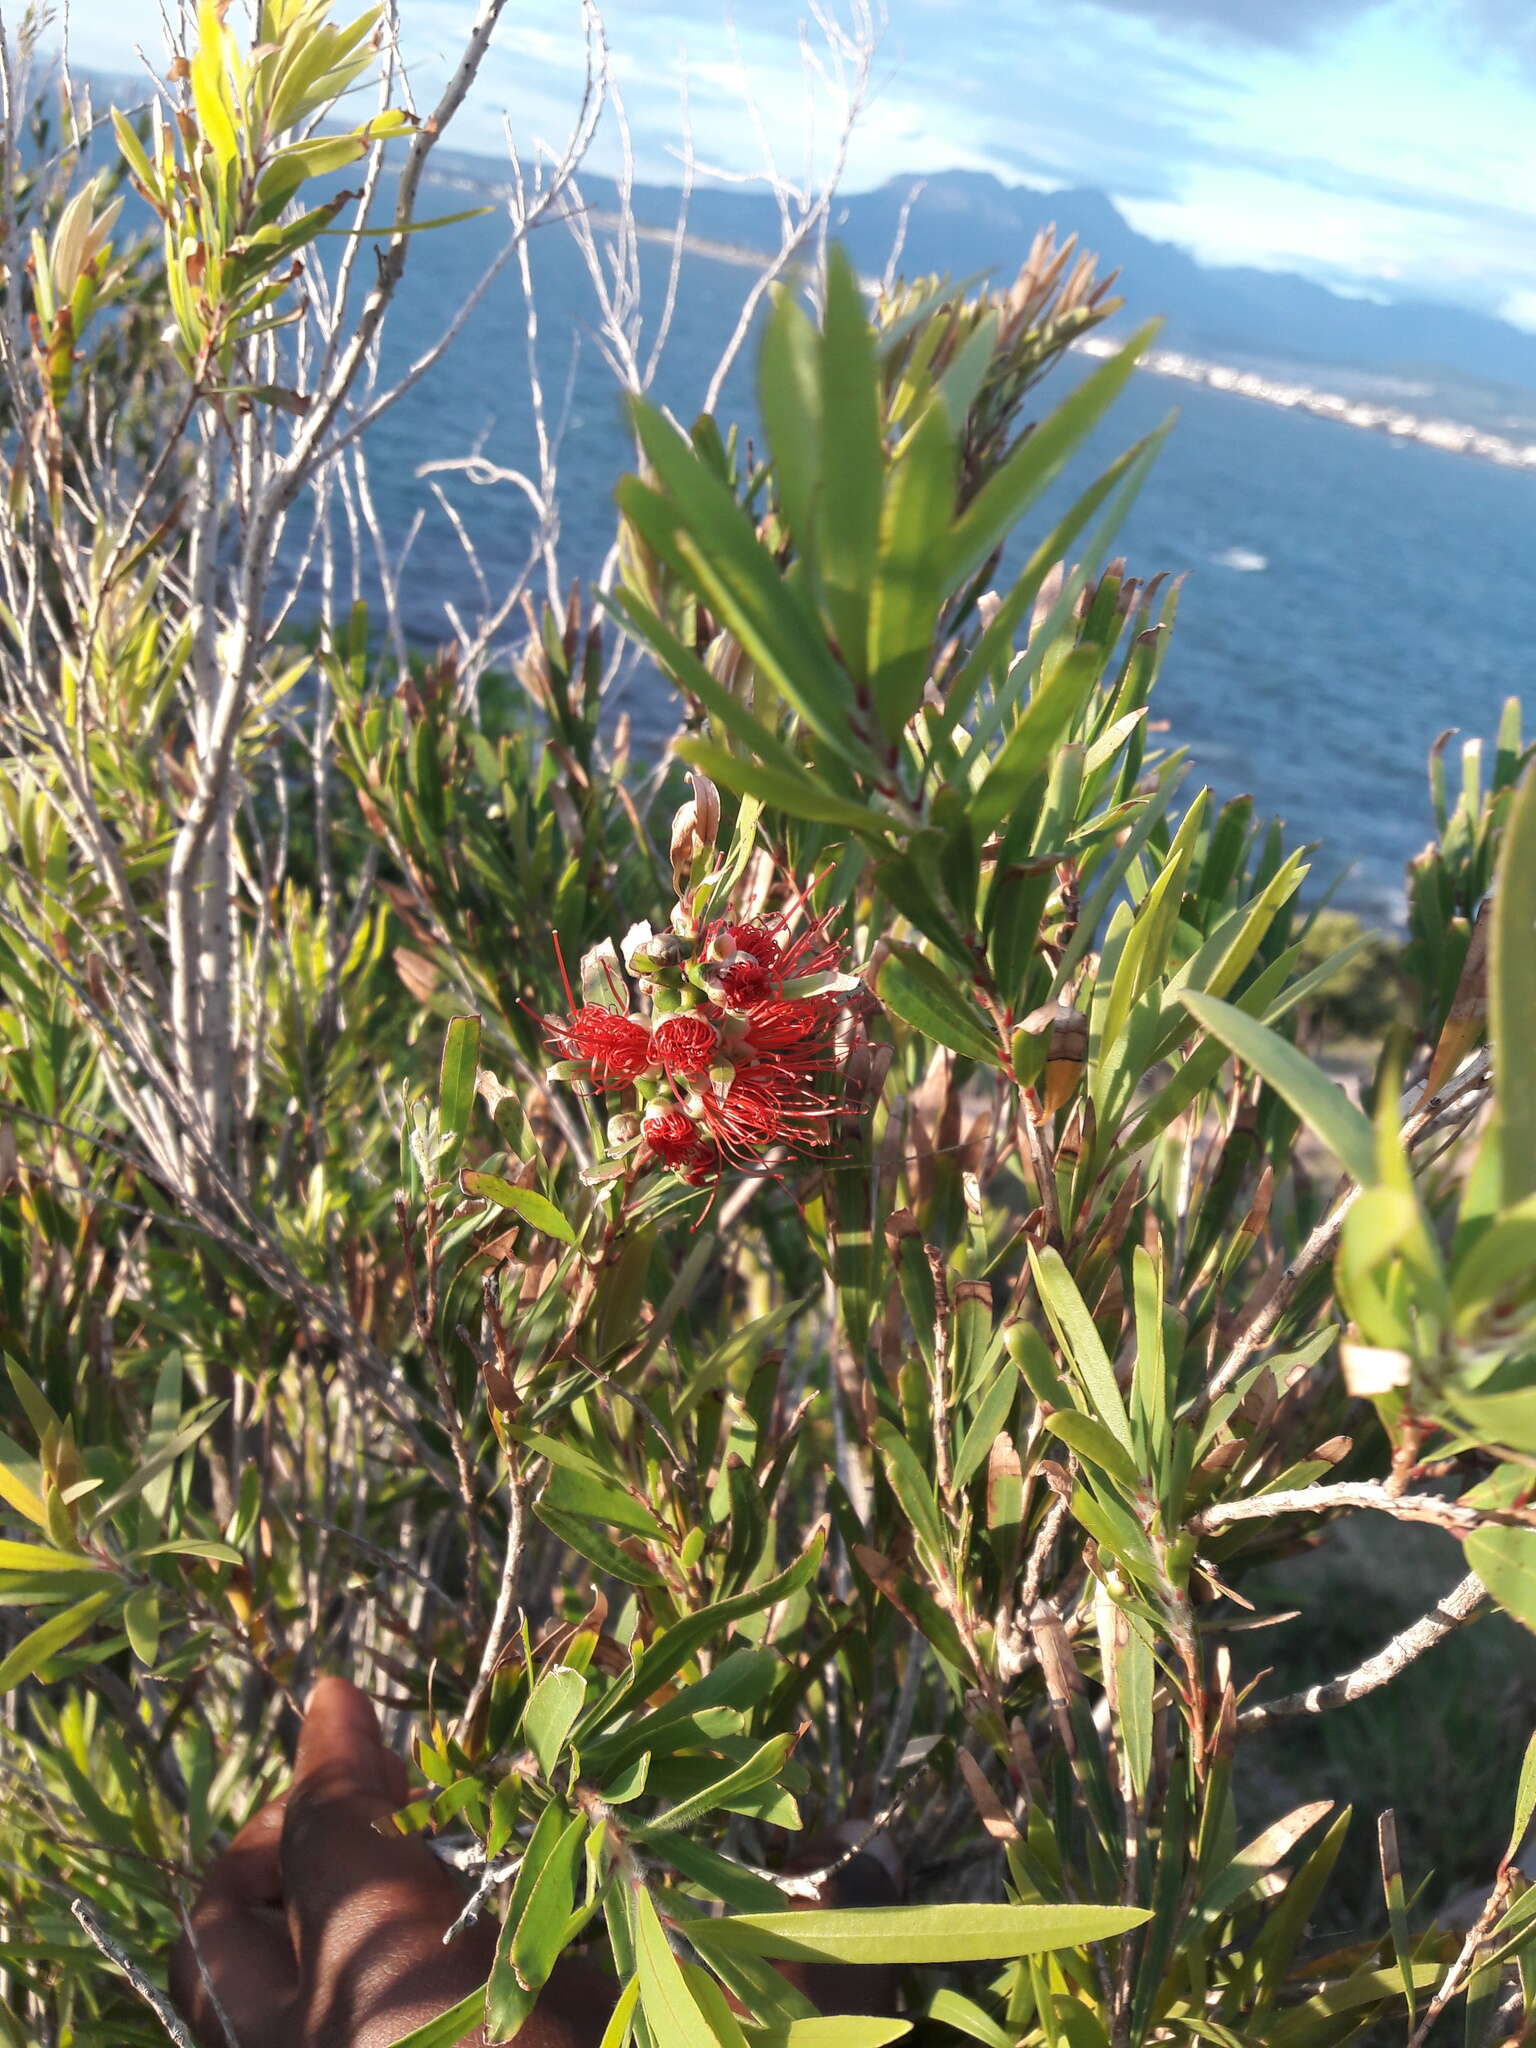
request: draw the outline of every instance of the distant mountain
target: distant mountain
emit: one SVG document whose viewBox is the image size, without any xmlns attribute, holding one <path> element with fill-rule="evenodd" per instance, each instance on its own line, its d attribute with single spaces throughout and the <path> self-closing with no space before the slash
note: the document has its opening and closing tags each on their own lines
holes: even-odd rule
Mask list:
<svg viewBox="0 0 1536 2048">
<path fill-rule="evenodd" d="M 955 170 L 923 178 L 902 174 L 873 191 L 841 197 L 834 230 L 864 273 L 884 271 L 905 203 L 914 193 L 906 226 L 902 269 L 909 275 L 938 273 L 960 278 L 986 272 L 1005 279 L 1021 263 L 1038 228 L 1053 223 L 1119 273 L 1119 286 L 1134 317 L 1165 316 L 1162 345 L 1220 359 L 1247 355 L 1411 377 L 1457 377 L 1536 392 L 1536 336 L 1493 317 L 1445 302 L 1348 299 L 1294 273 L 1201 265 L 1182 249 L 1136 233 L 1104 192 L 1089 188 L 1049 191 L 1006 185 L 992 174 Z M 690 228 L 699 237 L 754 249 L 778 246 L 778 211 L 769 196 L 748 188 L 700 186 L 691 197 Z M 504 160 L 441 148 L 432 159 L 440 172 L 495 186 L 507 176 Z M 679 194 L 669 187 L 638 186 L 633 196 L 638 216 L 646 226 L 672 227 Z M 92 80 L 98 103 L 142 95 L 142 83 L 100 76 Z M 610 208 L 617 197 L 612 181 L 593 176 L 581 180 L 590 203 Z"/>
<path fill-rule="evenodd" d="M 913 191 L 902 265 L 907 274 L 946 273 L 957 278 L 987 272 L 1004 278 L 1021 262 L 1037 229 L 1052 222 L 1120 273 L 1120 286 L 1134 314 L 1166 316 L 1163 345 L 1221 358 L 1237 353 L 1406 375 L 1443 373 L 1536 391 L 1536 336 L 1493 317 L 1447 303 L 1402 300 L 1386 303 L 1344 297 L 1296 274 L 1200 264 L 1180 248 L 1136 233 L 1104 192 L 1087 188 L 1047 192 L 1004 184 L 991 174 L 952 170 L 925 179 L 898 176 L 876 190 L 841 198 L 835 230 L 862 271 L 883 271 L 904 206 Z M 777 245 L 777 214 L 770 199 L 749 189 L 712 187 L 695 190 L 689 218 L 694 234 L 757 249 Z M 638 187 L 636 213 L 649 225 L 671 225 L 678 193 L 663 187 Z M 592 203 L 612 204 L 612 187 L 603 179 L 583 180 Z"/>
</svg>

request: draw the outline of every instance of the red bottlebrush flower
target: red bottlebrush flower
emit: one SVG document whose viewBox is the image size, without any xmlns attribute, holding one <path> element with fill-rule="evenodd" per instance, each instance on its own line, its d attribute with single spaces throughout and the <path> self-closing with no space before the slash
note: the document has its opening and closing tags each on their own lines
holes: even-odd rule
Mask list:
<svg viewBox="0 0 1536 2048">
<path fill-rule="evenodd" d="M 686 1184 L 697 1187 L 718 1181 L 721 1167 L 720 1155 L 713 1145 L 701 1142 L 686 1161 L 677 1170 Z M 712 1202 L 706 1206 L 705 1216 L 712 1206 Z"/>
<path fill-rule="evenodd" d="M 778 978 L 781 984 L 787 980 L 835 970 L 841 965 L 844 948 L 842 944 L 829 937 L 828 931 L 834 912 L 827 912 L 816 919 L 782 947 L 778 967 Z"/>
<path fill-rule="evenodd" d="M 683 1011 L 666 1017 L 655 1026 L 650 1039 L 652 1060 L 660 1063 L 670 1078 L 706 1076 L 718 1057 L 719 1036 L 715 1026 L 696 1012 Z"/>
<path fill-rule="evenodd" d="M 723 1097 L 711 1089 L 702 1091 L 691 1106 L 725 1155 L 753 1156 L 775 1143 L 814 1149 L 827 1142 L 826 1122 L 834 1113 L 835 1105 L 818 1097 L 806 1085 L 800 1069 L 782 1062 L 759 1061 L 738 1067 Z"/>
<path fill-rule="evenodd" d="M 743 955 L 719 968 L 710 977 L 710 985 L 722 1008 L 738 1013 L 745 1012 L 772 997 L 775 983 L 769 972 L 752 956 Z"/>
<path fill-rule="evenodd" d="M 546 1018 L 547 1039 L 561 1057 L 585 1067 L 589 1080 L 601 1090 L 628 1086 L 652 1064 L 651 1035 L 637 1019 L 597 1004 L 580 1007 L 569 1018 Z"/>
<path fill-rule="evenodd" d="M 776 930 L 767 922 L 760 920 L 744 923 L 719 920 L 707 926 L 701 938 L 700 954 L 707 959 L 729 960 L 734 953 L 749 956 L 767 974 L 777 967 L 781 950 Z"/>
<path fill-rule="evenodd" d="M 801 1067 L 823 1064 L 835 1015 L 835 1006 L 823 996 L 799 999 L 770 999 L 754 1004 L 747 1012 L 747 1025 L 744 1044 L 758 1057 L 785 1056 Z"/>
<path fill-rule="evenodd" d="M 675 1171 L 682 1171 L 705 1143 L 698 1125 L 682 1108 L 654 1106 L 646 1111 L 642 1121 L 642 1134 L 652 1153 L 665 1165 Z"/>
</svg>

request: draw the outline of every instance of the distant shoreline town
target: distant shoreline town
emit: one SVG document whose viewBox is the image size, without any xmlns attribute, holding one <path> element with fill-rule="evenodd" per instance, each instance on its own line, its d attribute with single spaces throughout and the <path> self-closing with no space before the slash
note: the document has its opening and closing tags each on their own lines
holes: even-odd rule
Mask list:
<svg viewBox="0 0 1536 2048">
<path fill-rule="evenodd" d="M 1445 418 L 1422 416 L 1395 405 L 1352 399 L 1302 383 L 1235 369 L 1172 350 L 1151 350 L 1142 358 L 1141 369 L 1325 419 L 1487 461 L 1506 468 L 1536 470 L 1536 441 L 1523 442 Z M 1096 358 L 1114 355 L 1121 343 L 1102 335 L 1092 335 L 1073 344 L 1077 351 Z"/>
</svg>

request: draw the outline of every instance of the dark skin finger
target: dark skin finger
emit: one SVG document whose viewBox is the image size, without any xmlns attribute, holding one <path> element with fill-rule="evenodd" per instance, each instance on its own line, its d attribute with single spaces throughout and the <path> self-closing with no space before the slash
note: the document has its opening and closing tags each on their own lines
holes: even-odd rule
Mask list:
<svg viewBox="0 0 1536 2048">
<path fill-rule="evenodd" d="M 284 1910 L 279 1869 L 279 1847 L 285 1801 L 279 1798 L 260 1810 L 237 1835 L 212 1868 L 191 1916 L 195 1945 L 184 1936 L 172 1953 L 169 1972 L 170 1992 L 200 2040 L 224 2048 L 225 2037 L 213 2002 L 216 1997 L 241 2048 L 276 2048 L 288 2027 L 298 1991 L 298 1977 Z"/>
<path fill-rule="evenodd" d="M 442 1937 L 464 1902 L 460 1886 L 421 1840 L 381 1834 L 376 1826 L 408 1797 L 404 1766 L 382 1743 L 370 1703 L 344 1680 L 326 1679 L 315 1686 L 301 1734 L 293 1784 L 284 1798 L 253 1819 L 215 1866 L 191 1916 L 202 1972 L 189 1942 L 179 1944 L 171 1963 L 171 1988 L 204 2048 L 227 2048 L 213 1996 L 229 2018 L 239 2048 L 384 2048 L 475 1991 L 488 1976 L 496 1938 L 495 1925 L 482 1920 L 445 1947 Z M 597 2048 L 614 2000 L 611 1983 L 589 1964 L 562 1962 L 532 2015 L 516 2035 L 517 2048 Z M 482 2029 L 465 2036 L 465 2048 L 486 2048 Z"/>
</svg>

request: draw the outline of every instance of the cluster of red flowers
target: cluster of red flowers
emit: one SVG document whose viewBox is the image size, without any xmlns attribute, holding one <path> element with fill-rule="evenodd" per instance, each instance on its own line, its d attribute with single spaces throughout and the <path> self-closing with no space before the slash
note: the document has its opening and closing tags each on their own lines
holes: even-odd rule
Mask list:
<svg viewBox="0 0 1536 2048">
<path fill-rule="evenodd" d="M 633 1090 L 640 1106 L 636 1141 L 653 1161 L 695 1185 L 715 1183 L 727 1165 L 748 1169 L 775 1145 L 801 1151 L 824 1146 L 836 1104 L 817 1086 L 834 1067 L 839 995 L 853 984 L 839 972 L 842 948 L 828 936 L 825 916 L 791 936 L 785 919 L 715 920 L 691 938 L 641 929 L 626 946 L 626 961 L 638 974 L 649 1015 L 597 1004 L 577 1005 L 569 988 L 570 1014 L 544 1019 L 549 1043 L 562 1061 L 554 1075 L 602 1093 Z"/>
</svg>

